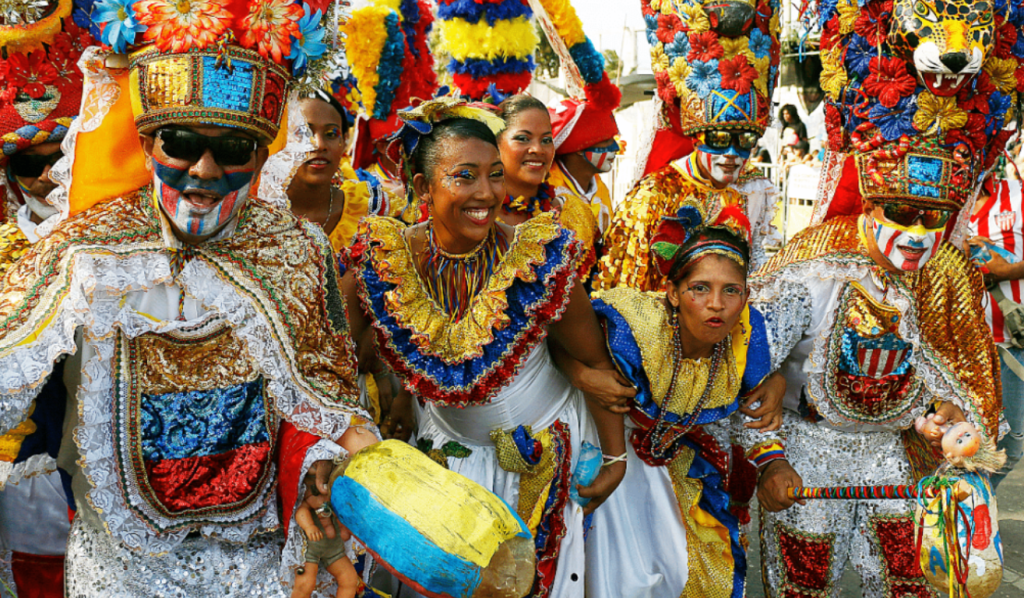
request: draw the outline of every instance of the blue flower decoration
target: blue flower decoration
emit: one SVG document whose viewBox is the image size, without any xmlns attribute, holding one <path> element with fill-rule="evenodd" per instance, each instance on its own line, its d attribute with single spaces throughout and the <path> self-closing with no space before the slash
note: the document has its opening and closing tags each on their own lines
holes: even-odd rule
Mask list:
<svg viewBox="0 0 1024 598">
<path fill-rule="evenodd" d="M 647 38 L 650 45 L 653 46 L 657 45 L 660 41 L 657 36 L 658 21 L 656 15 L 644 15 L 647 31 Z"/>
<path fill-rule="evenodd" d="M 686 81 L 687 85 L 702 99 L 707 98 L 713 89 L 718 89 L 721 85 L 721 74 L 719 70 L 719 61 L 716 59 L 712 59 L 706 62 L 694 61 L 691 65 L 691 72 Z"/>
<path fill-rule="evenodd" d="M 1024 58 L 1024 36 L 1018 31 L 1018 36 L 1014 45 L 1011 49 L 1011 53 L 1018 58 Z M 1018 10 L 1017 12 L 1024 14 L 1024 10 Z"/>
<path fill-rule="evenodd" d="M 913 123 L 913 117 L 916 112 L 916 97 L 909 96 L 900 100 L 895 107 L 890 109 L 878 103 L 874 104 L 869 113 L 869 120 L 878 127 L 884 138 L 888 141 L 898 140 L 902 135 L 914 136 L 916 132 Z"/>
<path fill-rule="evenodd" d="M 322 41 L 326 33 L 326 29 L 320 26 L 321 10 L 311 14 L 311 10 L 308 4 L 304 4 L 304 16 L 298 20 L 298 24 L 300 31 L 300 36 L 292 39 L 291 51 L 287 58 L 293 61 L 293 74 L 298 75 L 304 72 L 309 61 L 317 59 L 325 53 L 327 47 Z"/>
<path fill-rule="evenodd" d="M 145 31 L 149 28 L 139 23 L 136 18 L 134 8 L 135 0 L 103 0 L 94 4 L 93 13 L 93 21 L 98 24 L 105 23 L 100 36 L 101 41 L 118 53 L 122 53 L 126 51 L 128 45 L 134 44 L 136 35 Z"/>
<path fill-rule="evenodd" d="M 837 8 L 837 0 L 820 0 L 819 6 L 820 22 L 820 26 L 822 27 L 836 14 Z"/>
<path fill-rule="evenodd" d="M 989 114 L 985 115 L 986 121 L 986 135 L 994 135 L 997 129 L 1002 128 L 1004 118 L 1011 105 L 1012 101 L 1011 96 L 995 91 L 989 98 Z"/>
<path fill-rule="evenodd" d="M 869 44 L 865 38 L 856 34 L 852 34 L 851 41 L 846 53 L 846 62 L 849 72 L 856 74 L 862 82 L 870 73 L 869 68 L 871 59 L 878 56 L 878 50 Z"/>
<path fill-rule="evenodd" d="M 664 49 L 666 54 L 667 54 L 673 59 L 686 56 L 690 50 L 690 45 L 688 37 L 685 32 L 679 31 L 681 32 L 676 33 L 674 40 L 669 44 L 665 45 Z"/>
<path fill-rule="evenodd" d="M 755 57 L 761 59 L 769 56 L 772 44 L 772 40 L 770 36 L 763 34 L 758 28 L 754 28 L 750 34 L 749 46 Z"/>
</svg>

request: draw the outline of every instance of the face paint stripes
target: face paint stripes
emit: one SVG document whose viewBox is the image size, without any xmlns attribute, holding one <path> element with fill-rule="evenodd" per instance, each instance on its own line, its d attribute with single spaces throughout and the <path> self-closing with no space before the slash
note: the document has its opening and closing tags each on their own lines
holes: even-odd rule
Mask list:
<svg viewBox="0 0 1024 598">
<path fill-rule="evenodd" d="M 884 223 L 872 218 L 873 234 L 879 249 L 888 260 L 898 269 L 902 271 L 913 271 L 920 270 L 930 258 L 938 244 L 941 230 L 927 230 L 923 226 L 917 225 L 908 229 L 903 229 Z"/>
</svg>

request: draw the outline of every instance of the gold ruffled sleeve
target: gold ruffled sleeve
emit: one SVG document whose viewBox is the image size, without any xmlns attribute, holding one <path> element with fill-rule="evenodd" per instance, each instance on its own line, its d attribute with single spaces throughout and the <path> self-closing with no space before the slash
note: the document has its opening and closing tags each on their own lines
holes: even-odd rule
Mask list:
<svg viewBox="0 0 1024 598">
<path fill-rule="evenodd" d="M 347 160 L 343 160 L 339 170 L 343 180 L 341 187 L 344 197 L 343 211 L 339 221 L 328 237 L 334 251 L 338 252 L 351 245 L 355 238 L 361 219 L 368 215 L 371 192 L 368 183 L 359 180 L 354 170 Z"/>
</svg>

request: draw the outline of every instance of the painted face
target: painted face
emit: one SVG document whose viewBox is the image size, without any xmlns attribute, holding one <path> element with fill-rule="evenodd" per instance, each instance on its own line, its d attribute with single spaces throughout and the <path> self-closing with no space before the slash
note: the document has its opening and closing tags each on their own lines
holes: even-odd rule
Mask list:
<svg viewBox="0 0 1024 598">
<path fill-rule="evenodd" d="M 684 346 L 708 350 L 729 335 L 738 321 L 747 299 L 745 271 L 735 262 L 722 256 L 711 254 L 691 266 L 689 272 L 677 283 L 669 286 L 669 302 L 678 308 L 679 324 Z"/>
<path fill-rule="evenodd" d="M 154 177 L 154 186 L 161 208 L 179 235 L 191 241 L 200 241 L 211 237 L 236 218 L 246 204 L 251 184 L 257 170 L 257 155 L 255 151 L 247 163 L 233 166 L 222 166 L 214 159 L 213 150 L 207 149 L 196 162 L 170 156 L 163 149 L 163 141 L 158 135 L 154 142 L 151 155 Z M 189 130 L 208 137 L 237 136 L 236 130 L 220 127 L 203 127 Z"/>
<path fill-rule="evenodd" d="M 318 99 L 308 98 L 301 101 L 302 114 L 313 134 L 313 141 L 316 149 L 296 172 L 295 179 L 311 186 L 329 186 L 337 171 L 344 153 L 344 139 L 342 133 L 342 117 L 328 102 Z"/>
<path fill-rule="evenodd" d="M 7 167 L 25 197 L 35 212 L 35 205 L 48 206 L 47 195 L 58 186 L 49 177 L 52 166 L 62 155 L 59 142 L 51 142 L 29 147 L 12 157 Z M 48 217 L 36 212 L 40 217 Z M 29 202 L 30 197 L 36 201 Z"/>
<path fill-rule="evenodd" d="M 697 148 L 698 161 L 707 175 L 719 186 L 724 187 L 737 182 L 744 166 L 749 156 L 749 150 L 745 153 L 732 146 L 725 150 L 716 150 L 702 145 Z"/>
<path fill-rule="evenodd" d="M 597 146 L 582 151 L 584 158 L 589 162 L 601 173 L 606 173 L 611 171 L 620 148 L 617 142 L 610 140 L 609 141 Z"/>
<path fill-rule="evenodd" d="M 414 182 L 417 192 L 429 205 L 436 237 L 442 248 L 453 253 L 464 253 L 475 247 L 486 238 L 494 222 L 505 195 L 504 167 L 497 148 L 487 142 L 473 138 L 452 138 L 446 140 L 429 180 L 422 174 L 415 175 Z"/>
<path fill-rule="evenodd" d="M 943 228 L 927 229 L 920 219 L 916 220 L 909 226 L 902 226 L 887 219 L 880 205 L 871 211 L 871 231 L 880 251 L 896 268 L 907 272 L 924 268 L 925 264 L 935 253 Z"/>
<path fill-rule="evenodd" d="M 555 153 L 550 116 L 546 110 L 534 109 L 527 109 L 513 116 L 499 139 L 500 154 L 509 184 L 536 186 L 542 184 L 546 178 L 554 160 Z"/>
<path fill-rule="evenodd" d="M 971 457 L 975 455 L 980 447 L 981 438 L 976 428 L 968 422 L 959 422 L 948 429 L 944 434 L 941 441 L 942 453 L 948 457 Z"/>
</svg>

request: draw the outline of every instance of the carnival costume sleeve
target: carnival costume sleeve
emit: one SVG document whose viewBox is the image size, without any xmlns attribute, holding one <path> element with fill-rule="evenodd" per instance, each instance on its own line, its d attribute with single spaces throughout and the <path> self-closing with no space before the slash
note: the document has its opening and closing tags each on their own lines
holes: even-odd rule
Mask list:
<svg viewBox="0 0 1024 598">
<path fill-rule="evenodd" d="M 191 531 L 238 541 L 279 525 L 274 488 L 278 430 L 284 421 L 319 440 L 306 459 L 329 458 L 341 450 L 333 443 L 353 424 L 369 420 L 358 406 L 354 356 L 330 247 L 321 231 L 257 200 L 252 200 L 231 237 L 187 250 L 168 249 L 150 187 L 76 214 L 48 237 L 32 247 L 5 278 L 0 301 L 0 429 L 7 431 L 26 418 L 28 407 L 61 355 L 82 354 L 82 384 L 74 390 L 80 416 L 75 438 L 89 506 L 102 519 L 108 532 L 129 548 L 153 554 L 171 550 Z"/>
</svg>

